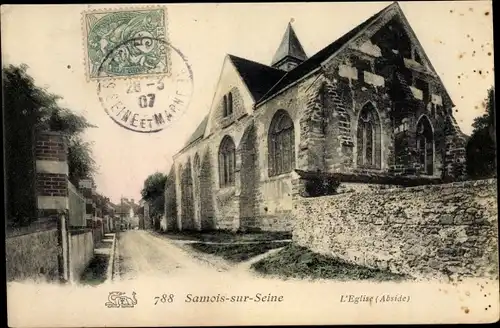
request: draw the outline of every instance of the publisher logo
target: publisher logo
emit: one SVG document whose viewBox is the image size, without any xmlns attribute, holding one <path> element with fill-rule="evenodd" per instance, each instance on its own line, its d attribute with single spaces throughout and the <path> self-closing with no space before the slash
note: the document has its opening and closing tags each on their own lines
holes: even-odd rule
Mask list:
<svg viewBox="0 0 500 328">
<path fill-rule="evenodd" d="M 115 292 L 110 292 L 108 296 L 108 300 L 109 301 L 104 304 L 109 308 L 132 308 L 137 304 L 136 293 L 132 291 L 132 297 L 129 297 L 125 295 L 127 293 L 123 292 L 113 291 Z"/>
</svg>

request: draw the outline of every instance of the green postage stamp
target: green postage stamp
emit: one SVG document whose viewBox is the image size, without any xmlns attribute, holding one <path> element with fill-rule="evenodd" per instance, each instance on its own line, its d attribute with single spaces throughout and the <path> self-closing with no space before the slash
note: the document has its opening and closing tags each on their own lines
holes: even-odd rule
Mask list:
<svg viewBox="0 0 500 328">
<path fill-rule="evenodd" d="M 170 70 L 167 23 L 167 13 L 166 8 L 154 7 L 153 8 L 134 8 L 107 10 L 95 10 L 84 12 L 83 17 L 85 58 L 87 78 L 91 79 L 130 77 L 162 75 L 168 75 Z"/>
</svg>

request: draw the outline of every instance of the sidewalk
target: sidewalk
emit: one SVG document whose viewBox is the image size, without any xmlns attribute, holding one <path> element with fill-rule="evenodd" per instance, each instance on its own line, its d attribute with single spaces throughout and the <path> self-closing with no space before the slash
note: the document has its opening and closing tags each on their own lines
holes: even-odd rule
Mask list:
<svg viewBox="0 0 500 328">
<path fill-rule="evenodd" d="M 94 285 L 112 281 L 114 273 L 114 268 L 116 244 L 116 233 L 106 233 L 101 241 L 95 245 L 94 252 L 94 257 L 82 276 L 81 283 Z"/>
</svg>

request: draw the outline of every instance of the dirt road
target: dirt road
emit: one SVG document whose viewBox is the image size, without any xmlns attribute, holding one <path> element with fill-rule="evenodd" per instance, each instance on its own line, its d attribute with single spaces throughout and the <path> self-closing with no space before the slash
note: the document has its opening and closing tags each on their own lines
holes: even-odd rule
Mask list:
<svg viewBox="0 0 500 328">
<path fill-rule="evenodd" d="M 157 236 L 151 232 L 140 230 L 121 232 L 117 246 L 117 252 L 119 263 L 119 274 L 121 280 L 135 279 L 143 275 L 186 275 L 215 274 L 232 270 L 234 266 L 217 257 L 206 254 L 199 253 L 193 250 L 187 245 L 163 238 Z"/>
</svg>

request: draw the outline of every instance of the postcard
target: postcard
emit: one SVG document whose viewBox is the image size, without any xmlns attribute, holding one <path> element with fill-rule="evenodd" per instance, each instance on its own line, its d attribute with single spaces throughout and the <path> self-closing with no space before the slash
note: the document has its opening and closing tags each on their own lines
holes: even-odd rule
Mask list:
<svg viewBox="0 0 500 328">
<path fill-rule="evenodd" d="M 7 313 L 9 327 L 109 327 L 251 325 L 486 323 L 499 320 L 498 216 L 492 1 L 400 2 L 109 4 L 35 5 L 4 5 L 1 9 L 2 68 L 6 206 Z"/>
</svg>

